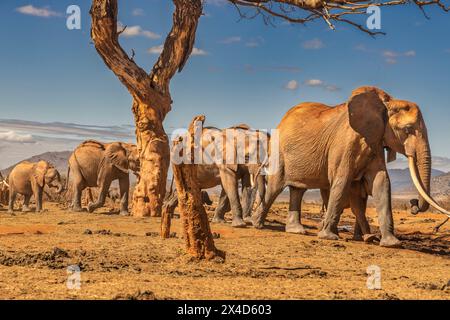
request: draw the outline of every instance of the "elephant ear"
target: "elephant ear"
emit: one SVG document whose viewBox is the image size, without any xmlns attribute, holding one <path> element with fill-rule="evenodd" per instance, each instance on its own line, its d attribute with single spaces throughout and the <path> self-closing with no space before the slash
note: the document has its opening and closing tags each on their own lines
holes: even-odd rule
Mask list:
<svg viewBox="0 0 450 320">
<path fill-rule="evenodd" d="M 351 97 L 347 104 L 348 106 L 349 118 L 350 126 L 365 139 L 369 145 L 373 145 L 382 141 L 385 129 L 387 117 L 386 108 L 376 92 L 372 91 L 359 93 Z"/>
<path fill-rule="evenodd" d="M 45 175 L 48 169 L 49 165 L 44 161 L 40 161 L 36 164 L 35 164 L 33 172 L 33 176 L 36 182 L 40 187 L 44 187 L 45 181 Z"/>
<path fill-rule="evenodd" d="M 110 145 L 106 147 L 102 164 L 110 164 L 117 168 L 121 171 L 125 173 L 128 173 L 128 154 L 127 150 L 123 147 L 121 143 L 111 143 Z"/>
<path fill-rule="evenodd" d="M 388 147 L 386 148 L 387 154 L 387 158 L 386 160 L 388 163 L 392 162 L 396 160 L 396 152 L 390 148 Z"/>
</svg>

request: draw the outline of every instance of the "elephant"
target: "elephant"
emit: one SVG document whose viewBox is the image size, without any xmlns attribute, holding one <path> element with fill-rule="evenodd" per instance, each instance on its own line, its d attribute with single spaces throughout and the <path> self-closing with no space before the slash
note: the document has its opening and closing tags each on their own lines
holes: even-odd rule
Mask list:
<svg viewBox="0 0 450 320">
<path fill-rule="evenodd" d="M 8 178 L 9 190 L 9 201 L 8 212 L 13 213 L 15 200 L 18 193 L 24 195 L 24 201 L 22 209 L 23 212 L 30 212 L 29 204 L 31 196 L 34 195 L 36 203 L 36 212 L 42 212 L 42 201 L 45 185 L 51 188 L 56 188 L 56 193 L 62 193 L 63 189 L 63 184 L 59 173 L 57 169 L 46 161 L 42 160 L 34 163 L 26 161 L 17 164 L 10 173 Z"/>
<path fill-rule="evenodd" d="M 262 161 L 251 163 L 247 161 L 252 153 L 256 153 L 259 143 L 255 146 L 250 144 L 245 138 L 248 133 L 254 133 L 258 135 L 265 135 L 268 141 L 269 134 L 253 130 L 246 124 L 241 124 L 223 130 L 213 127 L 203 127 L 201 140 L 203 151 L 210 151 L 209 153 L 205 153 L 206 161 L 197 167 L 197 176 L 200 189 L 206 189 L 222 185 L 222 190 L 220 195 L 219 202 L 212 220 L 213 223 L 225 223 L 224 217 L 225 213 L 231 209 L 233 213 L 232 227 L 242 228 L 247 226 L 246 221 L 250 223 L 252 222 L 250 215 L 255 196 L 256 189 L 261 197 L 265 192 L 265 178 L 262 174 L 253 180 L 261 165 Z M 226 155 L 226 150 L 231 150 L 234 155 L 234 161 L 230 164 L 221 157 L 218 152 L 221 148 L 222 155 Z M 237 154 L 242 151 L 245 162 L 240 164 L 237 160 Z M 239 181 L 241 181 L 243 207 L 239 195 Z M 238 144 L 240 140 L 244 142 L 243 150 L 239 150 Z M 233 135 L 233 140 L 227 140 L 227 133 Z M 176 203 L 172 203 L 171 206 L 176 205 Z M 254 189 L 253 184 L 256 185 Z M 262 201 L 260 198 L 258 202 Z"/>
<path fill-rule="evenodd" d="M 104 143 L 93 140 L 87 140 L 80 144 L 73 152 L 70 157 L 68 162 L 67 183 L 69 183 L 69 177 L 72 172 L 72 184 L 74 192 L 72 207 L 72 211 L 77 212 L 82 211 L 81 204 L 81 195 L 83 190 L 87 187 L 99 187 L 100 191 L 96 202 L 88 204 L 88 211 L 92 213 L 95 210 L 103 206 L 112 181 L 119 179 L 120 198 L 121 200 L 120 215 L 128 215 L 129 181 L 129 169 L 139 178 L 139 172 L 140 166 L 138 149 L 134 144 L 119 142 Z"/>
<path fill-rule="evenodd" d="M 397 100 L 379 88 L 366 86 L 354 90 L 346 103 L 333 107 L 318 103 L 302 103 L 289 110 L 284 116 L 278 126 L 279 142 L 279 169 L 268 176 L 267 189 L 264 202 L 253 216 L 253 225 L 257 228 L 263 228 L 265 218 L 270 207 L 278 195 L 286 186 L 290 187 L 292 198 L 298 197 L 299 189 L 322 189 L 329 190 L 328 206 L 322 228 L 318 234 L 319 238 L 333 240 L 339 239 L 337 226 L 346 202 L 350 201 L 362 213 L 365 208 L 364 197 L 357 193 L 351 194 L 352 183 L 356 181 L 363 185 L 366 193 L 374 197 L 381 234 L 380 246 L 393 247 L 401 246 L 401 242 L 395 237 L 391 203 L 391 188 L 386 163 L 395 160 L 397 152 L 404 155 L 408 158 L 412 178 L 420 196 L 411 201 L 413 212 L 424 212 L 432 205 L 441 211 L 448 214 L 446 210 L 440 207 L 430 196 L 431 154 L 426 126 L 421 111 L 415 103 L 403 100 Z M 299 201 L 291 201 L 288 217 L 288 224 L 293 228 L 302 228 L 299 217 Z M 387 161 L 385 157 L 385 148 L 387 152 Z"/>
</svg>

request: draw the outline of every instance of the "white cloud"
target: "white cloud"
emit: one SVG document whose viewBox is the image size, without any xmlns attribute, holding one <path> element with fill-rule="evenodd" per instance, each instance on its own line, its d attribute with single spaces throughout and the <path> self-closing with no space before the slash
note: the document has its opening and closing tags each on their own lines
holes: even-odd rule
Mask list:
<svg viewBox="0 0 450 320">
<path fill-rule="evenodd" d="M 411 50 L 403 52 L 398 52 L 390 50 L 384 50 L 386 51 L 382 51 L 381 55 L 385 58 L 385 62 L 389 64 L 395 64 L 397 63 L 399 58 L 406 57 L 414 57 L 416 56 L 416 52 L 413 50 Z"/>
<path fill-rule="evenodd" d="M 323 80 L 317 79 L 309 79 L 304 82 L 304 85 L 311 87 L 315 87 L 324 89 L 324 90 L 332 92 L 336 92 L 341 90 L 338 86 L 324 82 Z"/>
<path fill-rule="evenodd" d="M 2 141 L 13 142 L 26 143 L 30 143 L 34 142 L 32 135 L 28 134 L 20 134 L 14 131 L 9 131 L 5 132 L 0 132 L 0 140 Z"/>
<path fill-rule="evenodd" d="M 299 85 L 297 81 L 296 80 L 292 80 L 290 81 L 286 84 L 284 88 L 288 90 L 297 90 Z"/>
<path fill-rule="evenodd" d="M 148 53 L 158 55 L 162 53 L 163 49 L 163 45 L 159 45 L 149 48 L 147 51 Z M 194 56 L 203 56 L 208 55 L 208 52 L 205 51 L 201 49 L 195 48 L 193 48 L 191 55 Z"/>
<path fill-rule="evenodd" d="M 194 47 L 191 54 L 193 56 L 204 56 L 209 54 L 209 53 L 201 49 L 199 49 Z"/>
<path fill-rule="evenodd" d="M 333 92 L 340 91 L 340 88 L 334 85 L 326 85 L 325 88 L 327 91 Z"/>
<path fill-rule="evenodd" d="M 220 41 L 219 42 L 219 43 L 224 44 L 231 44 L 240 42 L 242 40 L 241 37 L 237 36 L 231 36 L 233 37 L 229 37 L 224 39 Z"/>
<path fill-rule="evenodd" d="M 151 54 L 161 54 L 163 50 L 163 45 L 158 45 L 160 46 L 155 46 L 148 49 L 147 52 Z"/>
<path fill-rule="evenodd" d="M 323 48 L 325 46 L 323 42 L 319 39 L 318 38 L 314 38 L 314 39 L 306 41 L 302 43 L 303 48 L 310 50 L 315 50 Z"/>
<path fill-rule="evenodd" d="M 253 38 L 246 42 L 245 46 L 248 47 L 253 48 L 261 46 L 265 41 L 265 39 L 263 37 L 259 36 L 260 37 Z"/>
<path fill-rule="evenodd" d="M 322 80 L 318 79 L 310 79 L 305 81 L 305 85 L 312 87 L 319 87 L 324 85 L 324 82 Z"/>
<path fill-rule="evenodd" d="M 61 16 L 61 14 L 57 12 L 53 11 L 47 7 L 43 7 L 39 8 L 40 7 L 35 7 L 32 5 L 27 5 L 16 8 L 16 11 L 22 14 L 29 15 L 46 18 L 55 17 Z"/>
<path fill-rule="evenodd" d="M 119 22 L 117 28 L 118 31 L 123 31 L 120 35 L 120 36 L 127 37 L 135 37 L 142 36 L 151 39 L 158 39 L 162 37 L 160 35 L 148 30 L 143 29 L 142 27 L 137 25 L 135 26 L 129 26 L 125 27 L 122 23 Z"/>
<path fill-rule="evenodd" d="M 135 16 L 144 16 L 145 14 L 144 10 L 140 8 L 136 8 L 132 11 L 132 15 Z"/>
</svg>

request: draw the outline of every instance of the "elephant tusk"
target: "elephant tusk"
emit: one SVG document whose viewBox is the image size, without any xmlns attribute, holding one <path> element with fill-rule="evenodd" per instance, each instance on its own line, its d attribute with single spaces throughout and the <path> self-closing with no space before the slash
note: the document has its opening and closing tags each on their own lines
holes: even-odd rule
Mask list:
<svg viewBox="0 0 450 320">
<path fill-rule="evenodd" d="M 251 188 L 254 188 L 255 184 L 254 175 L 252 174 L 250 174 L 250 180 Z"/>
<path fill-rule="evenodd" d="M 10 187 L 8 183 L 7 184 L 6 180 L 3 180 L 2 182 L 5 186 L 9 188 Z"/>
<path fill-rule="evenodd" d="M 415 162 L 414 158 L 412 156 L 408 156 L 408 161 L 411 178 L 412 178 L 413 182 L 419 193 L 429 204 L 442 213 L 450 217 L 450 212 L 446 210 L 436 203 L 434 199 L 433 199 L 427 194 L 422 186 L 422 185 L 418 178 Z"/>
</svg>

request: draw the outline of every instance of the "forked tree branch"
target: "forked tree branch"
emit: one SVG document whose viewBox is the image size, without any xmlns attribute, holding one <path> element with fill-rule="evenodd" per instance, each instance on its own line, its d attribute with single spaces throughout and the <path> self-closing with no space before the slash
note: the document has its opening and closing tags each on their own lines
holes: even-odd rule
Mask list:
<svg viewBox="0 0 450 320">
<path fill-rule="evenodd" d="M 174 0 L 176 8 L 173 17 L 173 22 L 172 29 L 165 42 L 163 50 L 151 73 L 152 83 L 161 93 L 169 93 L 169 84 L 170 80 L 177 71 L 181 71 L 185 65 L 194 47 L 195 38 L 198 22 L 202 12 L 202 5 L 201 0 Z"/>
<path fill-rule="evenodd" d="M 146 102 L 149 98 L 147 95 L 151 84 L 151 80 L 144 70 L 140 68 L 137 64 L 128 57 L 127 53 L 123 50 L 118 41 L 119 33 L 117 29 L 117 15 L 118 11 L 117 4 L 117 0 L 94 0 L 90 12 L 92 19 L 91 36 L 96 49 L 106 64 L 126 87 L 130 92 L 132 96 Z"/>
<path fill-rule="evenodd" d="M 93 0 L 90 13 L 92 18 L 91 36 L 96 49 L 106 64 L 126 87 L 134 98 L 158 108 L 162 118 L 170 111 L 171 101 L 169 91 L 170 81 L 177 70 L 181 71 L 188 59 L 193 47 L 197 25 L 202 12 L 202 5 L 201 0 L 173 0 L 175 7 L 172 30 L 166 39 L 163 50 L 151 73 L 148 74 L 134 62 L 133 57 L 130 58 L 119 44 L 119 34 L 125 30 L 117 31 L 117 24 L 118 6 L 116 0 Z"/>
</svg>

